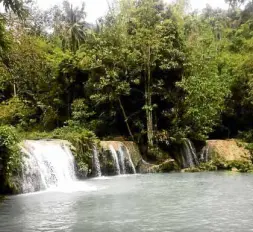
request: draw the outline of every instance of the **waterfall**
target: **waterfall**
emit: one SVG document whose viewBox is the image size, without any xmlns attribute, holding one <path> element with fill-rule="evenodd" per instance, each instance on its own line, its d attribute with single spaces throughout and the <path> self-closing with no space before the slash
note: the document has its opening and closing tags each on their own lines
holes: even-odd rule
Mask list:
<svg viewBox="0 0 253 232">
<path fill-rule="evenodd" d="M 128 149 L 123 144 L 121 147 L 120 145 L 120 150 L 119 150 L 122 155 L 124 158 L 125 159 L 128 161 L 129 165 L 129 166 L 131 173 L 135 174 L 136 172 L 136 171 L 135 167 L 131 158 L 131 156 Z"/>
<path fill-rule="evenodd" d="M 23 156 L 22 168 L 20 181 L 21 185 L 21 192 L 25 193 L 57 188 L 57 190 L 85 190 L 90 188 L 86 185 L 79 186 L 80 182 L 77 181 L 75 174 L 75 166 L 74 157 L 70 149 L 71 144 L 66 141 L 60 140 L 25 140 L 20 146 Z M 108 142 L 101 142 L 102 152 L 100 152 L 95 146 L 93 150 L 92 163 L 92 176 L 110 175 L 131 174 L 137 173 L 135 167 L 141 158 L 137 145 L 131 142 L 106 141 Z"/>
<path fill-rule="evenodd" d="M 102 151 L 100 159 L 101 163 L 100 164 L 102 172 L 102 175 L 110 175 L 131 174 L 135 174 L 136 172 L 135 163 L 137 166 L 137 164 L 141 158 L 140 154 L 139 153 L 137 145 L 132 142 L 109 141 L 108 141 L 102 141 L 101 143 Z M 135 165 L 132 159 L 132 157 L 134 157 Z"/>
<path fill-rule="evenodd" d="M 199 163 L 197 156 L 196 151 L 193 144 L 192 143 L 189 139 L 185 139 L 183 143 L 183 146 L 181 150 L 183 163 L 183 167 L 186 168 L 193 167 L 200 164 Z"/>
<path fill-rule="evenodd" d="M 209 160 L 209 146 L 206 146 L 202 148 L 200 155 L 200 161 L 203 162 L 208 162 Z"/>
<path fill-rule="evenodd" d="M 117 153 L 113 146 L 114 145 L 109 145 L 109 148 L 111 152 L 115 167 L 116 173 L 118 176 L 120 173 L 120 167 Z"/>
<path fill-rule="evenodd" d="M 58 140 L 37 140 L 39 141 L 26 140 L 21 147 L 21 151 L 25 154 L 22 171 L 22 187 L 23 193 L 36 191 L 48 189 L 52 187 L 63 186 L 73 183 L 76 179 L 75 175 L 74 160 L 69 144 L 66 142 Z"/>
<path fill-rule="evenodd" d="M 94 147 L 93 152 L 92 168 L 93 168 L 92 172 L 94 173 L 93 175 L 97 177 L 100 177 L 101 175 L 101 171 L 100 164 L 98 156 L 98 151 L 96 147 Z"/>
<path fill-rule="evenodd" d="M 119 157 L 120 173 L 122 174 L 126 174 L 126 170 L 125 159 L 125 154 L 122 148 L 122 147 L 121 145 L 118 151 Z"/>
</svg>

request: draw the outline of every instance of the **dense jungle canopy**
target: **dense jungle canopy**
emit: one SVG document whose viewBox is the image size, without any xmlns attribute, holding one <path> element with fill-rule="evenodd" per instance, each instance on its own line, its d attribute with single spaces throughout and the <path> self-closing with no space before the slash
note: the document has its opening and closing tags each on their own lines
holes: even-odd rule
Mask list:
<svg viewBox="0 0 253 232">
<path fill-rule="evenodd" d="M 185 137 L 201 142 L 209 138 L 228 138 L 242 136 L 252 140 L 253 119 L 253 1 L 228 0 L 229 10 L 213 9 L 209 5 L 200 12 L 190 12 L 188 2 L 179 0 L 172 4 L 166 4 L 161 0 L 120 0 L 113 3 L 105 17 L 98 19 L 96 23 L 90 24 L 86 22 L 85 4 L 74 8 L 68 1 L 47 11 L 42 11 L 32 2 L 22 2 L 18 0 L 0 0 L 7 12 L 0 14 L 0 125 L 13 125 L 20 131 L 32 132 L 37 131 L 48 132 L 60 127 L 81 128 L 94 132 L 99 138 L 121 136 L 142 144 L 147 144 L 149 148 Z"/>
</svg>

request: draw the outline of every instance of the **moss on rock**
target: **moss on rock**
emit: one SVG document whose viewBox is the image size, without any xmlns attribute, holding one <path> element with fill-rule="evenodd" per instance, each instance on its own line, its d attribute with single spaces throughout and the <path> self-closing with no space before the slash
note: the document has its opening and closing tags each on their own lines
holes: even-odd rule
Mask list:
<svg viewBox="0 0 253 232">
<path fill-rule="evenodd" d="M 127 148 L 128 149 L 131 156 L 132 161 L 135 167 L 137 166 L 140 160 L 142 160 L 142 159 L 139 148 L 137 144 L 131 141 L 122 141 L 122 142 Z"/>
<path fill-rule="evenodd" d="M 177 164 L 174 159 L 168 159 L 166 160 L 160 164 L 156 165 L 157 164 L 152 164 L 148 163 L 143 160 L 140 161 L 137 168 L 138 168 L 138 172 L 141 173 L 145 174 L 146 173 L 166 173 L 174 171 L 179 171 L 180 169 L 178 165 Z"/>
</svg>

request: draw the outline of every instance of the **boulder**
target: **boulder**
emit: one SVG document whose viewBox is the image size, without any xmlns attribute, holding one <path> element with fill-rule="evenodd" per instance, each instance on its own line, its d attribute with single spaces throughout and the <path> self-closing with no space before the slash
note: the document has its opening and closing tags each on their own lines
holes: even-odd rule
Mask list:
<svg viewBox="0 0 253 232">
<path fill-rule="evenodd" d="M 234 139 L 229 139 L 231 140 L 209 140 L 207 141 L 207 145 L 209 149 L 209 156 L 210 154 L 212 159 L 216 158 L 220 158 L 226 161 L 249 161 L 251 160 L 251 156 L 249 151 L 245 148 L 246 144 Z"/>
<path fill-rule="evenodd" d="M 169 172 L 176 171 L 180 170 L 177 164 L 174 159 L 168 159 L 166 160 L 160 164 L 156 164 L 158 165 L 148 163 L 142 159 L 139 163 L 137 167 L 138 172 L 141 173 L 145 174 L 146 173 L 164 173 Z"/>
</svg>

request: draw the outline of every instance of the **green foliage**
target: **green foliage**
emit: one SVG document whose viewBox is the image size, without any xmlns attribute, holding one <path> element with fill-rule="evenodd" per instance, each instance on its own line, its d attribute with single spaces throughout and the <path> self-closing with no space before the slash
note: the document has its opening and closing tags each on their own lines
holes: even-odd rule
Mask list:
<svg viewBox="0 0 253 232">
<path fill-rule="evenodd" d="M 183 130 L 186 136 L 199 140 L 205 140 L 210 133 L 219 122 L 221 115 L 225 108 L 225 101 L 228 96 L 229 98 L 231 81 L 229 76 L 226 73 L 219 71 L 220 41 L 215 38 L 216 36 L 208 20 L 203 19 L 199 20 L 194 17 L 188 17 L 188 21 L 186 26 L 187 34 L 187 47 L 189 55 L 185 75 L 181 82 L 177 82 L 179 86 L 187 93 L 183 103 L 183 114 L 181 119 L 184 126 Z"/>
<path fill-rule="evenodd" d="M 86 141 L 89 145 L 89 133 L 79 128 L 86 128 L 94 132 L 99 138 L 122 136 L 138 142 L 158 161 L 167 158 L 159 146 L 164 146 L 172 141 L 187 137 L 197 140 L 204 140 L 210 137 L 220 138 L 238 135 L 239 131 L 250 131 L 253 127 L 253 75 L 252 62 L 253 58 L 252 9 L 251 1 L 246 5 L 244 11 L 236 7 L 244 1 L 228 1 L 233 8 L 228 10 L 206 8 L 199 14 L 191 13 L 183 0 L 171 5 L 159 0 L 119 0 L 106 16 L 97 21 L 97 26 L 87 26 L 84 5 L 75 8 L 65 0 L 62 7 L 57 6 L 46 12 L 41 12 L 35 8 L 29 8 L 30 16 L 25 22 L 18 19 L 0 22 L 0 124 L 16 125 L 20 130 L 31 131 L 47 131 L 44 136 L 66 139 L 73 141 L 84 158 L 89 156 L 85 153 L 90 149 L 83 147 Z M 18 1 L 0 0 L 9 8 L 15 9 Z M 87 170 L 87 161 L 80 158 L 81 170 Z M 253 142 L 253 136 L 245 135 L 248 142 Z M 212 165 L 206 169 L 213 169 Z M 219 132 L 226 131 L 225 135 Z"/>
<path fill-rule="evenodd" d="M 1 59 L 4 55 L 4 53 L 9 47 L 9 40 L 7 31 L 5 27 L 5 22 L 4 20 L 0 18 L 0 57 Z"/>
<path fill-rule="evenodd" d="M 20 31 L 19 37 L 19 41 L 12 41 L 12 45 L 7 54 L 8 59 L 3 62 L 2 71 L 3 75 L 0 79 L 0 84 L 2 81 L 2 93 L 9 92 L 15 98 L 11 98 L 9 93 L 8 95 L 9 99 L 1 104 L 8 119 L 10 124 L 15 121 L 14 125 L 21 122 L 17 120 L 17 114 L 22 117 L 22 121 L 27 123 L 20 123 L 25 127 L 28 122 L 32 122 L 39 123 L 41 128 L 47 128 L 51 129 L 59 118 L 57 114 L 59 109 L 61 106 L 61 99 L 59 99 L 61 92 L 60 86 L 57 82 L 56 78 L 58 66 L 62 59 L 68 55 L 63 55 L 63 53 L 52 45 L 48 45 L 45 40 L 28 35 L 24 31 Z M 14 113 L 15 110 L 18 113 Z"/>
<path fill-rule="evenodd" d="M 84 41 L 86 33 L 86 27 L 87 25 L 85 21 L 86 14 L 84 10 L 85 6 L 83 2 L 81 7 L 76 7 L 74 8 L 72 4 L 67 0 L 64 0 L 62 4 L 62 8 L 57 7 L 56 5 L 53 9 L 53 18 L 54 22 L 55 22 L 53 26 L 55 35 L 59 36 L 62 42 L 62 46 L 63 50 L 69 49 L 71 51 L 75 53 L 78 49 L 79 47 Z"/>
<path fill-rule="evenodd" d="M 242 141 L 241 145 L 250 152 L 251 158 L 252 163 L 253 161 L 253 130 L 250 130 L 242 132 L 239 133 L 239 137 L 243 142 Z"/>
<path fill-rule="evenodd" d="M 157 146 L 153 146 L 153 147 L 149 149 L 148 156 L 151 158 L 149 159 L 153 159 L 157 161 L 158 163 L 167 159 L 171 157 L 169 156 L 168 152 L 164 151 L 160 148 Z"/>
<path fill-rule="evenodd" d="M 196 171 L 208 171 L 227 170 L 233 170 L 234 168 L 240 172 L 252 172 L 253 170 L 253 165 L 251 161 L 241 161 L 237 160 L 231 161 L 227 161 L 223 159 L 219 158 L 215 157 L 217 158 L 211 159 L 213 160 L 206 163 L 201 163 L 196 169 Z M 191 169 L 188 170 L 191 171 Z"/>
<path fill-rule="evenodd" d="M 19 174 L 20 170 L 21 161 L 21 157 L 19 149 L 18 144 L 19 141 L 17 132 L 13 127 L 7 126 L 0 126 L 0 163 L 3 169 L 1 170 L 0 168 L 0 178 L 3 184 L 4 185 L 0 185 L 0 192 L 16 192 L 18 187 L 15 183 L 14 177 Z"/>
<path fill-rule="evenodd" d="M 226 3 L 230 3 L 228 4 L 234 9 L 238 7 L 242 4 L 246 2 L 246 0 L 225 0 Z"/>
<path fill-rule="evenodd" d="M 72 144 L 75 148 L 74 155 L 77 163 L 78 173 L 80 175 L 86 175 L 82 173 L 89 173 L 87 172 L 90 168 L 91 170 L 92 162 L 92 156 L 94 147 L 98 142 L 98 141 L 95 135 L 91 132 L 87 130 L 81 128 L 77 126 L 78 127 L 65 127 L 57 129 L 53 132 L 53 138 L 57 138 L 66 140 L 71 142 Z"/>
<path fill-rule="evenodd" d="M 179 171 L 180 169 L 176 162 L 173 160 L 167 160 L 165 161 L 161 164 L 160 164 L 158 168 L 158 172 L 167 173 L 165 172 Z"/>
<path fill-rule="evenodd" d="M 92 123 L 88 123 L 90 122 L 90 118 L 96 113 L 94 112 L 90 112 L 89 106 L 85 103 L 85 99 L 78 99 L 74 100 L 71 106 L 72 112 L 72 119 L 67 122 L 69 126 L 82 126 L 86 127 L 90 125 Z"/>
<path fill-rule="evenodd" d="M 0 124 L 4 124 L 19 125 L 20 127 L 27 128 L 30 122 L 29 119 L 31 116 L 35 114 L 35 113 L 34 109 L 33 109 L 27 105 L 21 100 L 17 97 L 13 97 L 7 101 L 0 104 L 1 109 L 0 116 Z"/>
<path fill-rule="evenodd" d="M 185 172 L 194 172 L 209 171 L 226 170 L 233 171 L 234 169 L 238 171 L 239 172 L 253 172 L 253 166 L 251 162 L 245 161 L 228 161 L 220 160 L 217 160 L 206 163 L 203 163 L 199 165 L 201 166 L 190 168 L 184 169 Z"/>
<path fill-rule="evenodd" d="M 20 17 L 24 17 L 25 16 L 25 12 L 23 2 L 22 0 L 0 0 L 0 4 L 4 4 L 3 5 L 6 11 L 10 11 L 11 10 Z"/>
</svg>

